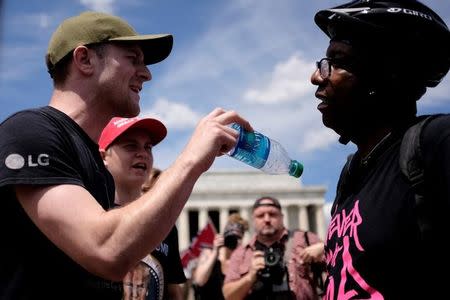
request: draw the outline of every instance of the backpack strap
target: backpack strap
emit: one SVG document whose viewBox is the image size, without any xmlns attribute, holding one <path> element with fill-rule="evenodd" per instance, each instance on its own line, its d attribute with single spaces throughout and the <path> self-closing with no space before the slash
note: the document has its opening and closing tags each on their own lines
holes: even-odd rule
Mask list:
<svg viewBox="0 0 450 300">
<path fill-rule="evenodd" d="M 323 271 L 321 267 L 315 263 L 312 263 L 310 267 L 311 267 L 311 271 L 313 275 L 313 280 L 314 288 L 318 296 L 322 296 L 324 293 L 324 281 L 322 275 Z M 298 232 L 303 232 L 296 228 L 295 230 L 289 230 L 288 239 L 286 243 L 285 251 L 284 256 L 284 260 L 286 264 L 289 262 L 290 256 L 292 252 L 293 242 L 293 238 L 294 234 Z M 306 246 L 310 246 L 310 242 L 309 238 L 308 231 L 303 231 Z"/>
<path fill-rule="evenodd" d="M 288 238 L 285 244 L 284 256 L 284 260 L 286 264 L 288 264 L 292 253 L 293 243 L 293 236 L 295 232 L 300 231 L 296 229 L 294 230 L 288 230 Z"/>
<path fill-rule="evenodd" d="M 310 243 L 308 233 L 306 230 L 304 233 L 304 237 L 306 245 L 309 246 L 310 246 Z"/>
<path fill-rule="evenodd" d="M 421 240 L 425 240 L 429 231 L 431 230 L 431 219 L 432 217 L 428 210 L 431 205 L 426 203 L 424 195 L 424 165 L 421 141 L 421 135 L 424 127 L 441 114 L 434 114 L 436 115 L 423 116 L 419 122 L 411 126 L 405 133 L 401 141 L 399 160 L 400 168 L 403 173 L 411 184 L 415 195 L 415 204 Z"/>
<path fill-rule="evenodd" d="M 315 289 L 318 296 L 323 296 L 325 291 L 325 283 L 323 278 L 322 275 L 324 271 L 321 266 L 315 263 L 311 263 L 311 271 L 313 275 L 313 284 L 315 285 Z M 304 231 L 304 239 L 307 247 L 311 245 L 310 243 L 308 231 Z"/>
</svg>

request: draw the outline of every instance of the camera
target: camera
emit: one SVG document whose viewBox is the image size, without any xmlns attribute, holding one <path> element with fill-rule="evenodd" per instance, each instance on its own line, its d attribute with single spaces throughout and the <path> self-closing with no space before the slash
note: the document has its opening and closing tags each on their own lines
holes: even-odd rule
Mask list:
<svg viewBox="0 0 450 300">
<path fill-rule="evenodd" d="M 232 250 L 233 250 L 237 247 L 239 236 L 232 234 L 228 234 L 228 236 L 226 232 L 225 231 L 224 238 L 224 246 Z"/>
<path fill-rule="evenodd" d="M 276 248 L 256 247 L 258 251 L 260 250 L 264 251 L 265 268 L 259 271 L 258 274 L 259 279 L 264 283 L 273 284 L 282 284 L 286 270 L 284 260 L 284 250 L 280 248 Z"/>
<path fill-rule="evenodd" d="M 267 250 L 266 248 L 264 255 L 265 265 L 268 267 L 274 267 L 280 264 L 280 262 L 283 253 L 278 249 L 280 248 L 268 248 Z"/>
<path fill-rule="evenodd" d="M 244 233 L 244 228 L 242 224 L 238 223 L 228 223 L 225 228 L 223 236 L 224 238 L 224 246 L 232 250 L 233 250 L 237 247 L 238 243 L 238 242 L 242 237 Z"/>
</svg>

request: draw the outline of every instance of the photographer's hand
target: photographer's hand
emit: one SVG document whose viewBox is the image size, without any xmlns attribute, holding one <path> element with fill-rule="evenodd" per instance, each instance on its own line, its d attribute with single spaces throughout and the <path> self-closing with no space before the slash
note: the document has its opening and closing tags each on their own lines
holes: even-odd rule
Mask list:
<svg viewBox="0 0 450 300">
<path fill-rule="evenodd" d="M 264 252 L 260 251 L 254 251 L 248 273 L 246 275 L 235 281 L 229 282 L 224 284 L 223 289 L 223 293 L 226 300 L 232 300 L 243 299 L 246 297 L 256 281 L 258 272 L 265 267 L 264 256 Z"/>
<path fill-rule="evenodd" d="M 253 252 L 252 262 L 251 263 L 249 271 L 249 275 L 252 280 L 252 284 L 253 283 L 256 281 L 257 275 L 259 271 L 265 268 L 264 253 L 264 252 L 257 250 Z"/>
<path fill-rule="evenodd" d="M 224 238 L 222 234 L 216 234 L 216 235 L 213 242 L 213 251 L 215 251 L 217 252 L 216 254 L 217 256 L 218 251 L 219 248 L 223 246 L 224 246 Z"/>
<path fill-rule="evenodd" d="M 303 250 L 299 255 L 299 256 L 301 263 L 309 263 L 307 264 L 314 263 L 319 263 L 323 261 L 324 259 L 324 245 L 323 241 L 318 243 L 314 244 L 307 247 L 303 249 Z"/>
</svg>

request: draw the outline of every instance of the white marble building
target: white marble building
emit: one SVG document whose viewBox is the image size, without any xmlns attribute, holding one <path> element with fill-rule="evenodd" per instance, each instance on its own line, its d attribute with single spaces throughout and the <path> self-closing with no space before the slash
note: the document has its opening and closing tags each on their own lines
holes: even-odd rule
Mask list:
<svg viewBox="0 0 450 300">
<path fill-rule="evenodd" d="M 323 209 L 325 202 L 324 195 L 326 191 L 325 186 L 303 186 L 300 180 L 287 175 L 269 175 L 257 170 L 253 171 L 224 171 L 208 172 L 203 174 L 196 184 L 191 196 L 177 222 L 177 226 L 179 233 L 179 245 L 181 250 L 188 247 L 191 239 L 207 222 L 209 216 L 215 224 L 218 230 L 222 231 L 230 212 L 240 212 L 241 216 L 248 220 L 250 224 L 250 231 L 244 239 L 248 238 L 252 234 L 251 217 L 253 201 L 262 196 L 271 196 L 280 200 L 284 217 L 284 223 L 290 229 L 298 228 L 304 230 L 309 230 L 315 232 L 324 240 L 326 230 Z"/>
</svg>

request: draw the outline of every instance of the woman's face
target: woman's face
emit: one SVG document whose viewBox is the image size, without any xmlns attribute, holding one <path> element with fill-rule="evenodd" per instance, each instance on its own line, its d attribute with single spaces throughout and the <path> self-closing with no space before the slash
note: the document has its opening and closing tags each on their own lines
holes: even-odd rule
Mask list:
<svg viewBox="0 0 450 300">
<path fill-rule="evenodd" d="M 321 101 L 317 107 L 322 114 L 322 120 L 324 125 L 332 129 L 340 135 L 348 136 L 352 136 L 353 128 L 363 125 L 358 123 L 361 118 L 366 112 L 367 108 L 364 108 L 364 102 L 361 95 L 361 81 L 355 74 L 350 71 L 348 66 L 354 64 L 356 59 L 352 46 L 346 43 L 338 41 L 331 41 L 326 54 L 330 67 L 329 72 L 324 68 L 325 74 L 321 74 L 320 70 L 316 69 L 311 77 L 312 84 L 317 86 L 315 96 Z"/>
</svg>

